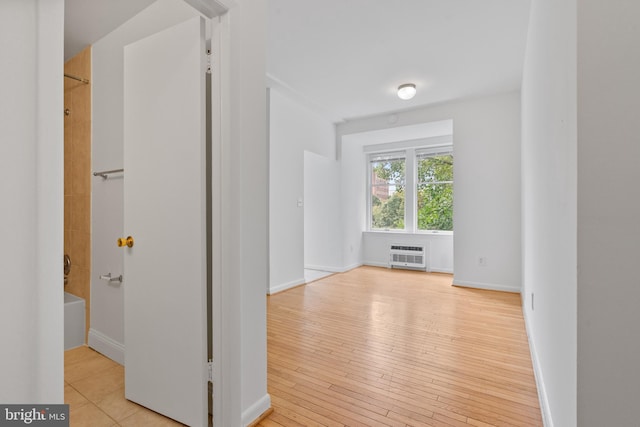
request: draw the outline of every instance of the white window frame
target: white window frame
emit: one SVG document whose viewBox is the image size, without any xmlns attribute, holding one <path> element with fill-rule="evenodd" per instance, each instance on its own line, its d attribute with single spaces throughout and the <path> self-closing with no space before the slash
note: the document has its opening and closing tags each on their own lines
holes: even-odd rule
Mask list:
<svg viewBox="0 0 640 427">
<path fill-rule="evenodd" d="M 366 201 L 367 205 L 366 212 L 367 217 L 366 226 L 368 232 L 422 234 L 434 234 L 451 235 L 454 231 L 442 230 L 418 230 L 417 217 L 417 190 L 418 180 L 417 159 L 419 155 L 430 153 L 453 153 L 453 147 L 451 137 L 430 138 L 432 140 L 437 139 L 440 143 L 425 145 L 420 145 L 413 147 L 407 145 L 418 141 L 405 141 L 395 144 L 382 144 L 378 146 L 365 146 L 364 150 L 367 154 L 365 158 L 367 163 L 366 170 L 367 175 L 366 182 L 367 187 L 366 194 Z M 372 224 L 372 162 L 376 157 L 404 153 L 405 165 L 405 198 L 404 229 L 373 229 Z M 385 147 L 379 151 L 375 149 Z"/>
<path fill-rule="evenodd" d="M 413 195 L 414 199 L 413 210 L 414 218 L 413 227 L 414 233 L 421 234 L 441 234 L 445 235 L 449 234 L 453 234 L 453 230 L 418 230 L 418 215 L 417 186 L 419 185 L 418 178 L 418 158 L 421 156 L 432 156 L 449 154 L 453 155 L 453 144 L 448 144 L 446 145 L 433 146 L 416 148 L 413 155 L 414 166 L 413 171 Z M 448 183 L 452 184 L 455 182 L 453 181 L 435 181 L 431 184 L 443 184 Z M 454 168 L 455 166 L 455 159 L 454 161 Z"/>
<path fill-rule="evenodd" d="M 405 232 L 407 229 L 408 220 L 407 215 L 407 199 L 409 195 L 407 194 L 408 182 L 407 164 L 408 160 L 406 150 L 392 150 L 394 151 L 373 152 L 366 155 L 367 165 L 367 230 L 377 232 Z M 372 164 L 376 158 L 380 158 L 381 161 L 383 157 L 396 158 L 403 158 L 405 162 L 405 177 L 404 182 L 405 200 L 404 229 L 376 229 L 372 227 L 372 189 L 373 183 L 371 182 L 373 173 L 372 172 Z"/>
</svg>

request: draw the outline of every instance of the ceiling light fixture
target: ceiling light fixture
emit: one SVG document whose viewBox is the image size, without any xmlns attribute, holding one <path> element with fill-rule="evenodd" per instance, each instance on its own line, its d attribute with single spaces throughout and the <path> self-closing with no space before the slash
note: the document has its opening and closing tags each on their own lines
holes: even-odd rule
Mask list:
<svg viewBox="0 0 640 427">
<path fill-rule="evenodd" d="M 400 99 L 404 100 L 408 100 L 414 97 L 416 93 L 416 85 L 411 83 L 406 83 L 408 84 L 403 84 L 398 87 L 398 89 L 397 94 Z"/>
</svg>

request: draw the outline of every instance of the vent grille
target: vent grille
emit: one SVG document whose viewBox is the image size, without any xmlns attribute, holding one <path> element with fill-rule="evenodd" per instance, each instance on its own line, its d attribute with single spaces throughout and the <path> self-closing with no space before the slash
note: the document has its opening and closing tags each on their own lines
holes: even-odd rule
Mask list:
<svg viewBox="0 0 640 427">
<path fill-rule="evenodd" d="M 418 268 L 426 268 L 425 257 L 425 251 L 424 246 L 412 245 L 390 245 L 390 266 L 393 267 Z"/>
<path fill-rule="evenodd" d="M 392 254 L 392 263 L 411 264 L 417 264 L 422 265 L 424 261 L 423 260 L 423 256 L 421 255 L 416 255 L 396 254 Z"/>
<path fill-rule="evenodd" d="M 402 251 L 408 251 L 424 253 L 424 247 L 422 246 L 411 246 L 395 245 L 391 245 L 391 250 Z"/>
</svg>

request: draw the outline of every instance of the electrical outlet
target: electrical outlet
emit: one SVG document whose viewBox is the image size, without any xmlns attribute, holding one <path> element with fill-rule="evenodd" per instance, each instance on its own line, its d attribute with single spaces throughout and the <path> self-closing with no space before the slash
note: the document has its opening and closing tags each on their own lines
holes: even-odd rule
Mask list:
<svg viewBox="0 0 640 427">
<path fill-rule="evenodd" d="M 478 265 L 482 267 L 486 267 L 487 265 L 487 258 L 483 256 L 480 256 L 478 259 Z"/>
</svg>

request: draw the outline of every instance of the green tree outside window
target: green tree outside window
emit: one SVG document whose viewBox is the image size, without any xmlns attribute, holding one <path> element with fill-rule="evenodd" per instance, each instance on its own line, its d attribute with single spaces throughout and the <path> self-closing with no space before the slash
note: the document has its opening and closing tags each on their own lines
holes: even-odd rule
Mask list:
<svg viewBox="0 0 640 427">
<path fill-rule="evenodd" d="M 417 157 L 417 168 L 418 172 L 417 183 L 417 230 L 453 230 L 453 154 L 439 154 L 437 155 L 423 155 Z"/>
<path fill-rule="evenodd" d="M 371 229 L 404 229 L 405 209 L 405 158 L 396 158 L 394 159 L 381 159 L 377 161 L 372 161 L 371 166 L 372 175 L 371 184 Z"/>
</svg>

